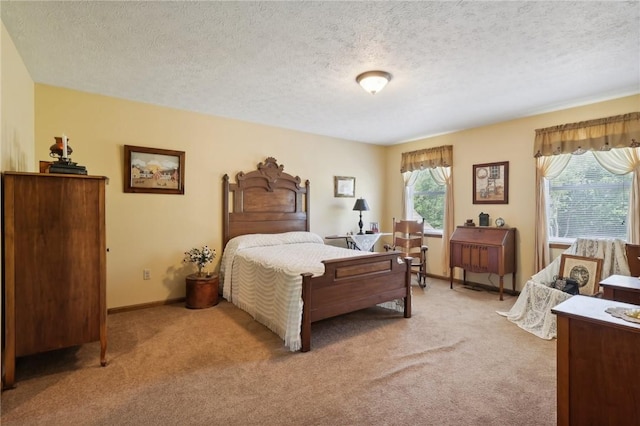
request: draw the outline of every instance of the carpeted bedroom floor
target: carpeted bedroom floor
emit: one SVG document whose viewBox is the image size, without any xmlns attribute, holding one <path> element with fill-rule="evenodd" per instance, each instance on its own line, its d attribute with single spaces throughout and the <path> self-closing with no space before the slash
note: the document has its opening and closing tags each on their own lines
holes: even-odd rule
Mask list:
<svg viewBox="0 0 640 426">
<path fill-rule="evenodd" d="M 516 297 L 506 295 L 500 303 L 497 293 L 471 290 L 458 285 L 451 291 L 448 282 L 429 279 L 429 289 L 413 288 L 413 317 L 405 320 L 401 314 L 375 307 L 312 325 L 312 351 L 307 353 L 290 353 L 278 337 L 224 299 L 212 309 L 190 310 L 179 304 L 108 315 L 108 366 L 99 367 L 99 343 L 18 359 L 16 388 L 1 393 L 2 425 L 307 425 L 556 425 L 556 342 L 536 338 L 494 312 L 512 307 Z"/>
</svg>

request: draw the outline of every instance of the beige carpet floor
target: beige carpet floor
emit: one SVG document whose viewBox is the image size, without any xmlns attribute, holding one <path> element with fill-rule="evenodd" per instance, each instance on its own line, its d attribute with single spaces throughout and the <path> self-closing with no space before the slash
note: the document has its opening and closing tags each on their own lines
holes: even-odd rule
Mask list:
<svg viewBox="0 0 640 426">
<path fill-rule="evenodd" d="M 499 302 L 497 293 L 472 290 L 458 285 L 451 291 L 447 282 L 430 279 L 428 289 L 413 288 L 413 315 L 410 319 L 377 307 L 313 324 L 311 353 L 286 351 L 280 338 L 225 300 L 210 309 L 190 310 L 179 304 L 108 315 L 108 366 L 99 366 L 99 343 L 95 343 L 18 359 L 16 388 L 1 393 L 2 425 L 435 425 L 556 425 L 556 343 L 530 335 L 494 312 L 509 309 L 516 300 L 512 295 Z"/>
</svg>

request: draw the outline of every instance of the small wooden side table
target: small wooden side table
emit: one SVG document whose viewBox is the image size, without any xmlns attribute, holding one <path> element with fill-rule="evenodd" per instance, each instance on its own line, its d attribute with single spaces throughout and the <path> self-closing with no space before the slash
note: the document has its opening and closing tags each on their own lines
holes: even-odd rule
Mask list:
<svg viewBox="0 0 640 426">
<path fill-rule="evenodd" d="M 186 277 L 186 308 L 199 309 L 211 307 L 218 304 L 219 278 L 217 274 L 212 274 L 208 276 L 199 276 L 196 274 L 191 274 Z"/>
<path fill-rule="evenodd" d="M 602 288 L 603 286 L 603 298 L 605 299 L 618 301 L 640 305 L 640 278 L 618 275 L 612 275 L 599 283 Z"/>
</svg>

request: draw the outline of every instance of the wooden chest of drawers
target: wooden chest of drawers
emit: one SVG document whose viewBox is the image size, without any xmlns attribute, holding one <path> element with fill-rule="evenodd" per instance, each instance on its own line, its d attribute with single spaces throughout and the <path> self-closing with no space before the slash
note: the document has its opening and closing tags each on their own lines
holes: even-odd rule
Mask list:
<svg viewBox="0 0 640 426">
<path fill-rule="evenodd" d="M 610 315 L 605 310 L 612 307 L 634 309 L 634 305 L 586 296 L 576 295 L 554 307 L 552 311 L 557 317 L 557 426 L 582 425 L 637 425 L 640 418 L 640 405 L 637 400 L 640 393 L 640 382 L 638 378 L 638 348 L 640 348 L 640 325 Z"/>
<path fill-rule="evenodd" d="M 99 340 L 101 348 L 100 358 L 102 366 L 106 364 L 106 243 L 105 220 L 105 177 L 80 175 L 4 172 L 3 177 L 3 213 L 4 299 L 3 322 L 4 339 L 3 368 L 3 388 L 12 388 L 15 380 L 15 358 L 51 350 L 74 346 Z"/>
</svg>

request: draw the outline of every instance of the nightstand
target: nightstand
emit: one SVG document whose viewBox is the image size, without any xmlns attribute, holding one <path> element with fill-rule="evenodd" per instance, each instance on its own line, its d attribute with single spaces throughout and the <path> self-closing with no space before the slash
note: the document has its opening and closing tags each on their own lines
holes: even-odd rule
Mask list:
<svg viewBox="0 0 640 426">
<path fill-rule="evenodd" d="M 186 277 L 186 308 L 198 309 L 211 307 L 218 304 L 218 300 L 219 278 L 217 274 L 212 274 L 208 276 L 199 276 L 196 274 L 191 274 Z"/>
<path fill-rule="evenodd" d="M 599 283 L 603 290 L 603 298 L 606 299 L 639 305 L 640 303 L 640 278 L 618 275 L 612 275 Z"/>
</svg>

